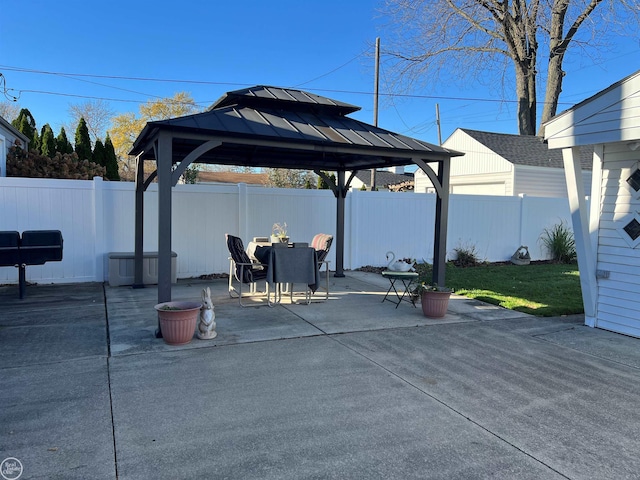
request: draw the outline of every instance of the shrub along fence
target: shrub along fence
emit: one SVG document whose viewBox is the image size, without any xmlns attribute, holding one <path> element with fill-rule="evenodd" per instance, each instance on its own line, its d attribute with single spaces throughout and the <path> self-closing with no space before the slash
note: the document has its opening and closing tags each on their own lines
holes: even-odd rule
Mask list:
<svg viewBox="0 0 640 480">
<path fill-rule="evenodd" d="M 64 240 L 64 260 L 27 269 L 27 281 L 45 283 L 103 281 L 108 278 L 108 253 L 113 252 L 132 252 L 134 247 L 135 212 L 134 183 L 108 182 L 98 178 L 91 181 L 19 178 L 0 178 L 0 230 L 61 230 Z M 173 191 L 173 217 L 172 250 L 177 253 L 177 277 L 186 278 L 228 271 L 228 253 L 224 239 L 225 232 L 240 236 L 246 243 L 256 236 L 269 236 L 273 224 L 286 222 L 291 241 L 309 242 L 316 233 L 336 234 L 336 202 L 330 190 L 277 189 L 239 185 L 177 185 Z M 507 261 L 520 245 L 527 245 L 533 260 L 550 258 L 540 239 L 543 231 L 563 221 L 570 225 L 568 199 L 553 198 L 452 195 L 450 199 L 447 248 L 450 257 L 455 259 L 454 248 L 474 248 L 481 260 Z M 435 194 L 352 191 L 347 195 L 345 213 L 345 269 L 354 269 L 367 265 L 386 265 L 385 254 L 390 250 L 398 257 L 411 257 L 432 262 L 435 206 Z M 157 186 L 152 184 L 145 195 L 145 251 L 157 251 Z M 18 278 L 17 268 L 1 267 L 0 283 L 16 283 Z M 335 247 L 327 258 L 335 265 Z"/>
</svg>

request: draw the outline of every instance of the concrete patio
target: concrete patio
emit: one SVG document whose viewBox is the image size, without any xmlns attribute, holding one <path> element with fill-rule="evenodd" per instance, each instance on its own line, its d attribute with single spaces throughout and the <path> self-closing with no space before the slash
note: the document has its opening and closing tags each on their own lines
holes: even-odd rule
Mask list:
<svg viewBox="0 0 640 480">
<path fill-rule="evenodd" d="M 346 278 L 333 278 L 328 302 L 241 309 L 226 293 L 226 280 L 181 280 L 173 289 L 173 299 L 199 299 L 202 287 L 212 287 L 219 337 L 175 348 L 154 337 L 156 289 L 113 288 L 99 284 L 49 285 L 28 286 L 25 298 L 19 301 L 15 285 L 0 287 L 0 460 L 14 456 L 25 467 L 21 479 L 137 479 L 215 478 L 236 479 L 426 479 L 514 478 L 523 479 L 636 479 L 640 470 L 640 355 L 639 340 L 582 326 L 582 317 L 538 318 L 454 296 L 446 318 L 430 321 L 410 305 L 381 302 L 388 283 L 380 275 L 348 271 Z"/>
</svg>

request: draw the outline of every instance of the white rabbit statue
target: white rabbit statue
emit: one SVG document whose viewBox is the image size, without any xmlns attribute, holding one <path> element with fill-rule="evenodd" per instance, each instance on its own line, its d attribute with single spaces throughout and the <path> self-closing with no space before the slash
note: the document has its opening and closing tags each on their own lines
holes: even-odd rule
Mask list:
<svg viewBox="0 0 640 480">
<path fill-rule="evenodd" d="M 217 336 L 215 318 L 214 306 L 211 299 L 211 292 L 209 287 L 202 290 L 202 305 L 196 334 L 199 339 L 212 339 Z"/>
</svg>

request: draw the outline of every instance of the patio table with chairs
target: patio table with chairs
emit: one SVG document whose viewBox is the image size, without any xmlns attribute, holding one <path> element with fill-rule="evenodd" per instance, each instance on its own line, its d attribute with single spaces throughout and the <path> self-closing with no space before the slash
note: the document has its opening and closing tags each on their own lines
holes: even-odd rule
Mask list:
<svg viewBox="0 0 640 480">
<path fill-rule="evenodd" d="M 325 234 L 317 234 L 310 245 L 304 242 L 284 243 L 270 243 L 266 237 L 255 237 L 245 248 L 241 238 L 226 234 L 227 244 L 230 254 L 229 290 L 230 296 L 237 296 L 241 306 L 257 306 L 261 304 L 245 303 L 246 298 L 255 296 L 259 293 L 266 295 L 267 302 L 262 304 L 272 306 L 281 302 L 283 292 L 289 292 L 292 304 L 294 300 L 294 284 L 304 284 L 305 303 L 310 304 L 312 295 L 320 285 L 320 268 L 324 266 L 325 283 L 323 287 L 326 293 L 324 298 L 328 300 L 329 288 L 329 263 L 326 259 L 333 237 Z M 264 282 L 264 292 L 258 292 L 257 282 Z M 248 297 L 243 294 L 243 285 L 248 285 L 250 289 Z M 235 283 L 239 284 L 237 289 Z"/>
</svg>

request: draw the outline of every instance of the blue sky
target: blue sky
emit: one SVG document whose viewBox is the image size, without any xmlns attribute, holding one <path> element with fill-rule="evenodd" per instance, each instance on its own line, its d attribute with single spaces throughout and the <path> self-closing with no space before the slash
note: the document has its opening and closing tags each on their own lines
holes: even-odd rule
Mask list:
<svg viewBox="0 0 640 480">
<path fill-rule="evenodd" d="M 278 0 L 267 2 L 257 0 L 153 2 L 115 0 L 99 5 L 83 0 L 42 1 L 4 0 L 2 4 L 3 22 L 0 32 L 0 66 L 9 94 L 19 96 L 18 106 L 31 110 L 40 129 L 44 123 L 50 123 L 56 134 L 68 118 L 69 103 L 83 103 L 91 98 L 104 98 L 116 113 L 137 112 L 139 104 L 151 99 L 173 96 L 177 91 L 188 91 L 203 109 L 220 97 L 224 92 L 258 84 L 297 88 L 360 106 L 362 110 L 351 116 L 373 124 L 374 46 L 376 36 L 380 37 L 383 55 L 385 46 L 385 19 L 380 17 L 378 0 L 326 0 L 322 1 Z M 434 104 L 439 103 L 443 141 L 458 127 L 517 134 L 515 104 L 502 102 L 499 93 L 471 83 L 465 88 L 434 84 L 427 90 L 412 92 L 412 97 L 390 97 L 386 84 L 387 72 L 382 68 L 378 126 L 437 144 Z M 575 58 L 565 64 L 567 72 L 560 111 L 590 96 L 640 68 L 640 46 L 638 38 L 625 38 L 595 64 L 587 58 Z M 146 78 L 146 81 L 108 77 Z"/>
</svg>

